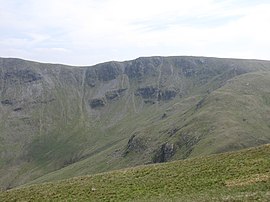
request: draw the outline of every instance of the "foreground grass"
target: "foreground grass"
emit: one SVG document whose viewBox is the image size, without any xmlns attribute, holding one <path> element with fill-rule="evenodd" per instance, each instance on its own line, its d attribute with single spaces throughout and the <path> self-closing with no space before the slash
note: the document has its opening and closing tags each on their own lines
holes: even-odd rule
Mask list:
<svg viewBox="0 0 270 202">
<path fill-rule="evenodd" d="M 58 201 L 71 201 L 75 200 L 82 201 L 166 201 L 174 200 L 179 201 L 252 201 L 256 200 L 267 201 L 270 199 L 270 145 L 265 145 L 260 147 L 234 152 L 192 159 L 161 164 L 143 166 L 111 172 L 89 176 L 78 177 L 52 183 L 38 184 L 15 189 L 0 193 L 0 201 L 49 201 L 53 200 Z"/>
</svg>

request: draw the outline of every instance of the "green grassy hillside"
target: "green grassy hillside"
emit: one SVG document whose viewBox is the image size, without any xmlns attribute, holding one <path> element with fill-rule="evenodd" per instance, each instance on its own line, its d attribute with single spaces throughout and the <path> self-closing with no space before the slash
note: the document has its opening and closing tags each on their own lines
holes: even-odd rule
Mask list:
<svg viewBox="0 0 270 202">
<path fill-rule="evenodd" d="M 168 152 L 169 160 L 184 159 L 188 157 L 192 157 L 241 149 L 264 144 L 270 142 L 270 123 L 269 118 L 270 110 L 270 106 L 267 101 L 270 99 L 270 94 L 268 86 L 270 86 L 270 74 L 267 72 L 251 73 L 240 76 L 228 81 L 224 86 L 200 99 L 192 98 L 197 101 L 192 103 L 191 98 L 184 99 L 181 103 L 176 103 L 173 105 L 174 109 L 165 110 L 168 117 L 161 119 L 162 114 L 160 112 L 155 118 L 155 112 L 145 111 L 151 115 L 141 114 L 141 119 L 145 118 L 144 125 L 136 132 L 135 143 L 127 149 L 127 141 L 125 140 L 92 156 L 36 179 L 32 182 L 44 182 L 69 178 L 75 176 L 83 175 L 105 171 L 111 169 L 117 169 L 152 162 L 156 155 L 162 156 L 160 150 L 156 150 L 157 146 L 167 142 L 167 145 L 173 145 L 172 157 Z M 125 122 L 127 128 L 131 127 L 130 122 Z M 141 123 L 139 118 L 136 122 Z M 119 144 L 122 149 L 119 151 Z M 149 124 L 149 119 L 153 121 Z M 136 141 L 136 138 L 141 141 Z M 130 151 L 125 154 L 126 151 Z"/>
<path fill-rule="evenodd" d="M 52 200 L 63 201 L 71 201 L 75 200 L 80 201 L 169 201 L 261 201 L 268 201 L 270 197 L 270 145 L 260 146 L 260 147 L 243 150 L 236 152 L 225 153 L 206 157 L 200 157 L 166 163 L 143 166 L 94 175 L 77 177 L 66 180 L 48 183 L 26 186 L 0 193 L 1 201 L 48 201 Z"/>
<path fill-rule="evenodd" d="M 270 142 L 269 102 L 270 98 L 268 87 L 270 83 L 270 61 L 226 59 L 197 57 L 151 57 L 122 62 L 110 62 L 88 67 L 75 67 L 53 64 L 45 64 L 15 59 L 0 59 L 0 187 L 5 189 L 31 182 L 42 182 L 107 171 L 139 165 L 162 162 L 235 150 L 263 144 Z"/>
</svg>

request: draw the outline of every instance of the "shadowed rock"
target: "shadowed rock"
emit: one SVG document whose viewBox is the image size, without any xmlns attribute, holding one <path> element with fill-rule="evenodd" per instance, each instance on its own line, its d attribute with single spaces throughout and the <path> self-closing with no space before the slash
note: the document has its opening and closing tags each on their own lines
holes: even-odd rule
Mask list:
<svg viewBox="0 0 270 202">
<path fill-rule="evenodd" d="M 15 101 L 8 99 L 4 100 L 2 100 L 1 103 L 3 105 L 12 105 L 16 102 Z"/>
<path fill-rule="evenodd" d="M 128 153 L 133 152 L 138 153 L 143 152 L 146 148 L 145 143 L 144 145 L 145 141 L 144 139 L 140 137 L 136 137 L 136 135 L 132 135 L 128 141 L 128 143 L 125 150 L 123 154 L 123 156 L 126 156 Z"/>
<path fill-rule="evenodd" d="M 113 100 L 119 98 L 124 92 L 125 91 L 127 90 L 125 89 L 119 89 L 115 90 L 107 92 L 106 93 L 105 95 L 108 100 Z"/>
<path fill-rule="evenodd" d="M 132 78 L 140 80 L 145 76 L 150 76 L 150 77 L 154 76 L 158 76 L 158 68 L 157 68 L 161 63 L 162 59 L 158 57 L 155 57 L 151 58 L 139 58 L 132 61 L 131 62 L 131 63 L 126 66 L 125 70 L 125 74 L 127 74 L 129 78 Z"/>
<path fill-rule="evenodd" d="M 168 161 L 174 154 L 175 153 L 174 144 L 164 143 L 166 144 L 161 145 L 160 150 L 159 148 L 154 156 L 153 161 L 155 163 L 159 163 Z"/>
<path fill-rule="evenodd" d="M 42 76 L 39 74 L 31 70 L 27 69 L 22 69 L 24 70 L 10 71 L 6 72 L 4 75 L 4 80 L 9 81 L 11 83 L 25 83 L 37 81 L 42 79 Z"/>
<path fill-rule="evenodd" d="M 161 100 L 166 101 L 166 100 L 170 100 L 176 97 L 177 93 L 177 91 L 173 89 L 171 89 L 159 90 L 158 88 L 151 86 L 146 86 L 148 87 L 144 87 L 137 89 L 136 95 L 139 96 L 140 96 L 144 99 Z M 150 103 L 146 100 L 145 100 L 145 103 Z"/>
<path fill-rule="evenodd" d="M 144 103 L 147 104 L 154 104 L 157 103 L 153 100 L 144 100 Z"/>
<path fill-rule="evenodd" d="M 96 66 L 96 70 L 98 79 L 102 81 L 108 81 L 118 78 L 116 77 L 122 73 L 121 69 L 117 64 L 113 62 L 111 62 L 102 64 Z"/>
<path fill-rule="evenodd" d="M 137 91 L 136 95 L 138 95 L 145 99 L 153 99 L 157 98 L 158 94 L 158 89 L 156 87 L 150 86 L 146 86 L 148 87 L 145 87 L 137 89 Z"/>
<path fill-rule="evenodd" d="M 23 109 L 20 107 L 16 108 L 12 111 L 18 112 L 16 111 L 21 111 Z"/>
<path fill-rule="evenodd" d="M 167 89 L 169 90 L 163 90 L 159 92 L 158 99 L 161 100 L 165 100 L 163 101 L 167 100 L 170 100 L 176 97 L 177 93 L 176 90 L 171 90 Z"/>
<path fill-rule="evenodd" d="M 85 77 L 85 81 L 90 87 L 94 87 L 96 85 L 97 79 L 97 74 L 94 68 L 88 68 L 86 71 Z"/>
<path fill-rule="evenodd" d="M 107 63 L 99 64 L 92 67 L 87 68 L 85 76 L 85 81 L 89 87 L 95 87 L 98 81 L 109 81 L 117 78 L 122 72 L 121 68 L 120 68 L 119 64 L 113 62 L 109 62 Z"/>
<path fill-rule="evenodd" d="M 97 98 L 90 100 L 89 103 L 91 107 L 91 108 L 95 108 L 104 107 L 106 104 L 106 102 L 104 98 Z"/>
</svg>

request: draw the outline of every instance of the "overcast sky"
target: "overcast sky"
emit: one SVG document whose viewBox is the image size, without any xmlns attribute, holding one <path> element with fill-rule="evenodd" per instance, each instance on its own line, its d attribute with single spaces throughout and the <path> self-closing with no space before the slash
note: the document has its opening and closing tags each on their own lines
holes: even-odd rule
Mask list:
<svg viewBox="0 0 270 202">
<path fill-rule="evenodd" d="M 60 63 L 78 65 L 88 65 L 113 60 L 119 61 L 132 59 L 142 56 L 149 56 L 158 55 L 163 56 L 186 55 L 243 58 L 270 59 L 270 0 L 264 0 L 173 0 L 0 0 L 0 57 L 16 57 L 45 62 Z"/>
</svg>

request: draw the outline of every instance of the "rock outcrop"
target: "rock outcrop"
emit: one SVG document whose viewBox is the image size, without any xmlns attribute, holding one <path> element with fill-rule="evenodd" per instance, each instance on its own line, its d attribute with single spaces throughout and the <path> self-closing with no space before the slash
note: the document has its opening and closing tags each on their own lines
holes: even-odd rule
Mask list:
<svg viewBox="0 0 270 202">
<path fill-rule="evenodd" d="M 2 100 L 1 103 L 3 105 L 14 105 L 15 101 L 10 99 L 4 99 L 6 100 Z"/>
<path fill-rule="evenodd" d="M 116 79 L 119 75 L 123 73 L 121 67 L 119 66 L 121 65 L 114 62 L 106 62 L 108 63 L 104 63 L 96 65 L 92 67 L 87 67 L 85 75 L 85 81 L 87 85 L 91 87 L 95 87 L 98 82 L 107 82 Z"/>
<path fill-rule="evenodd" d="M 95 87 L 98 79 L 96 71 L 94 68 L 90 67 L 91 68 L 87 68 L 85 75 L 85 81 L 87 85 L 91 87 Z"/>
<path fill-rule="evenodd" d="M 157 67 L 162 64 L 162 59 L 159 57 L 154 57 L 150 59 L 140 58 L 136 59 L 132 61 L 126 66 L 125 70 L 125 74 L 127 74 L 129 78 L 133 79 L 137 79 L 140 81 L 145 77 L 153 77 L 158 76 L 158 71 Z"/>
<path fill-rule="evenodd" d="M 11 83 L 16 83 L 20 84 L 25 83 L 30 83 L 39 80 L 43 79 L 41 78 L 43 77 L 39 74 L 29 69 L 21 69 L 23 70 L 18 70 L 12 71 L 10 70 L 4 73 L 3 79 Z"/>
<path fill-rule="evenodd" d="M 153 162 L 155 163 L 159 163 L 166 162 L 174 155 L 175 151 L 174 144 L 166 143 L 164 144 L 161 145 L 161 146 L 156 152 L 153 158 Z"/>
<path fill-rule="evenodd" d="M 167 89 L 159 91 L 158 98 L 160 100 L 166 101 L 167 100 L 171 100 L 175 98 L 177 94 L 177 91 L 172 89 Z"/>
<path fill-rule="evenodd" d="M 164 101 L 171 100 L 175 98 L 177 94 L 177 91 L 173 89 L 159 89 L 156 87 L 152 86 L 148 86 L 146 87 L 138 88 L 135 95 L 140 96 L 144 99 L 146 99 L 145 101 L 147 104 L 149 100 L 160 100 Z"/>
<path fill-rule="evenodd" d="M 90 99 L 89 103 L 91 107 L 91 108 L 95 109 L 96 108 L 104 107 L 106 104 L 106 100 L 103 98 L 96 98 L 91 100 Z"/>
<path fill-rule="evenodd" d="M 139 153 L 144 151 L 146 149 L 145 140 L 143 138 L 139 137 L 135 136 L 137 135 L 132 135 L 128 141 L 127 145 L 124 151 L 123 156 L 125 156 L 129 154 L 131 152 Z"/>
<path fill-rule="evenodd" d="M 107 62 L 109 63 L 105 63 L 97 65 L 95 67 L 98 79 L 101 81 L 108 81 L 118 78 L 116 77 L 122 73 L 122 71 L 120 67 L 119 64 L 112 62 Z"/>
<path fill-rule="evenodd" d="M 137 89 L 136 95 L 138 95 L 145 99 L 157 99 L 159 91 L 156 87 L 150 86 L 146 86 L 148 87 L 144 87 Z"/>
<path fill-rule="evenodd" d="M 128 89 L 116 89 L 118 90 L 114 90 L 106 92 L 106 93 L 105 95 L 107 100 L 114 100 L 118 98 L 122 95 L 123 95 L 123 93 Z"/>
</svg>

